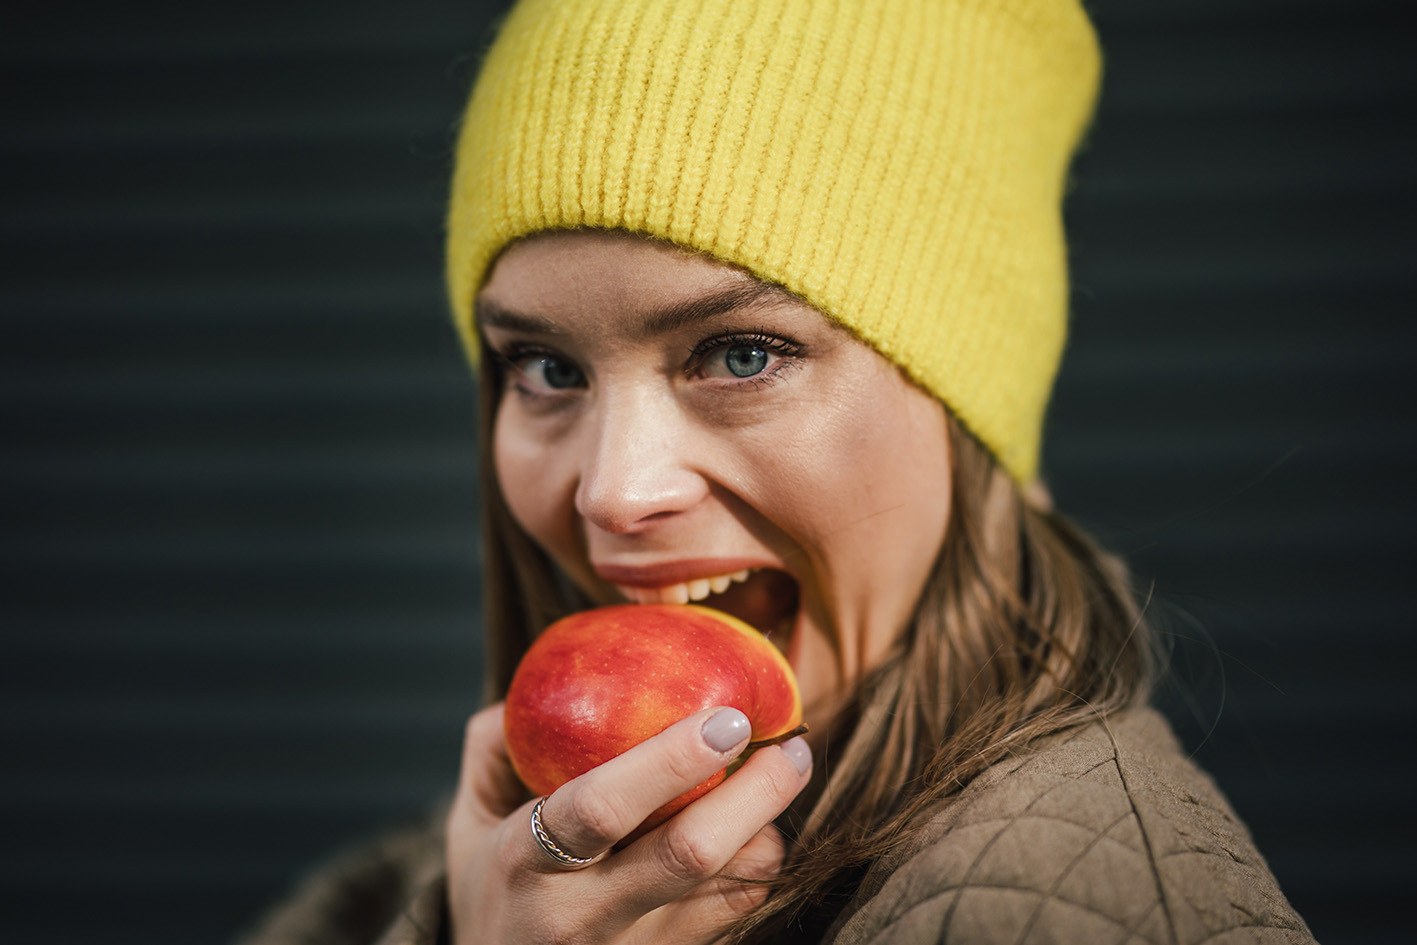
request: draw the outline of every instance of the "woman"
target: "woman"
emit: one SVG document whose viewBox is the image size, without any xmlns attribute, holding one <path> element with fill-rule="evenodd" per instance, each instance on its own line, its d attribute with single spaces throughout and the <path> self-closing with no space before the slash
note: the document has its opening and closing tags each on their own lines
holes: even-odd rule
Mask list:
<svg viewBox="0 0 1417 945">
<path fill-rule="evenodd" d="M 529 798 L 510 769 L 496 704 L 470 721 L 460 783 L 444 831 L 399 838 L 322 879 L 258 941 L 643 942 L 779 941 L 888 942 L 1311 940 L 1231 811 L 1146 705 L 1150 634 L 1121 567 L 1053 512 L 1035 478 L 1043 413 L 1065 333 L 1066 271 L 1059 210 L 1066 166 L 1094 104 L 1099 55 L 1078 0 L 526 0 L 511 13 L 483 68 L 462 130 L 449 224 L 449 282 L 458 322 L 482 372 L 490 697 L 499 699 L 531 638 L 558 616 L 603 603 L 702 600 L 758 626 L 786 653 L 800 680 L 811 735 L 756 752 L 723 784 L 635 843 L 615 848 L 646 815 L 737 757 L 747 744 L 747 720 L 731 706 L 702 711 L 544 798 Z"/>
</svg>

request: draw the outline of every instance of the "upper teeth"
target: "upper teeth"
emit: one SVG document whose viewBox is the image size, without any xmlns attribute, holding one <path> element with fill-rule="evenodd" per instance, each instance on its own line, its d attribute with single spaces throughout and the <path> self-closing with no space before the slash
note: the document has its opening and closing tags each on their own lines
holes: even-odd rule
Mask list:
<svg viewBox="0 0 1417 945">
<path fill-rule="evenodd" d="M 657 588 L 644 588 L 616 585 L 619 592 L 628 600 L 638 604 L 659 603 L 685 604 L 691 601 L 702 601 L 713 593 L 722 593 L 733 583 L 741 583 L 747 580 L 754 569 L 744 569 L 739 571 Z"/>
</svg>

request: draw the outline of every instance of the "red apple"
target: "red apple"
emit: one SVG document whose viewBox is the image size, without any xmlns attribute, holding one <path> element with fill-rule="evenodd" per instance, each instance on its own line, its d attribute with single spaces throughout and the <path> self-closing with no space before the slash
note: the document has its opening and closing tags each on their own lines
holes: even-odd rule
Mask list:
<svg viewBox="0 0 1417 945">
<path fill-rule="evenodd" d="M 733 616 L 696 605 L 619 605 L 578 612 L 551 625 L 535 641 L 521 661 L 507 693 L 504 724 L 509 756 L 519 777 L 534 794 L 548 795 L 566 782 L 620 754 L 689 715 L 714 705 L 734 706 L 750 718 L 753 742 L 772 742 L 802 726 L 802 706 L 796 680 L 786 659 L 761 633 Z M 723 781 L 726 769 L 657 810 L 625 842 L 654 827 Z"/>
</svg>

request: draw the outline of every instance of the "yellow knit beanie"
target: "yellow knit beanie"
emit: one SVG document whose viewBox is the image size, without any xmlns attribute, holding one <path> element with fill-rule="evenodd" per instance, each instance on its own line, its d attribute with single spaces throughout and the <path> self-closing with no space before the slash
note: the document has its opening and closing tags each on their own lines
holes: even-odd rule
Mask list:
<svg viewBox="0 0 1417 945">
<path fill-rule="evenodd" d="M 786 287 L 850 329 L 941 399 L 1020 482 L 1036 472 L 1043 415 L 1066 333 L 1067 273 L 1060 208 L 1067 166 L 1095 100 L 1100 58 L 1095 36 L 1078 0 L 522 0 L 510 14 L 484 64 L 461 129 L 448 224 L 448 279 L 456 320 L 475 357 L 472 301 L 499 252 L 513 240 L 542 230 L 587 227 L 621 229 L 651 235 L 718 258 Z"/>
</svg>

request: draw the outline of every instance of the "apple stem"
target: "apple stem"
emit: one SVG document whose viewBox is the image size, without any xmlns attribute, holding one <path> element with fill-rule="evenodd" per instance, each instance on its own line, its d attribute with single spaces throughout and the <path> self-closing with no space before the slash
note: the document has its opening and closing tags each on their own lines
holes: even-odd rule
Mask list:
<svg viewBox="0 0 1417 945">
<path fill-rule="evenodd" d="M 803 723 L 795 728 L 773 737 L 755 741 L 750 741 L 746 747 L 745 751 L 754 751 L 758 749 L 781 743 L 808 732 L 809 728 L 807 724 Z"/>
</svg>

